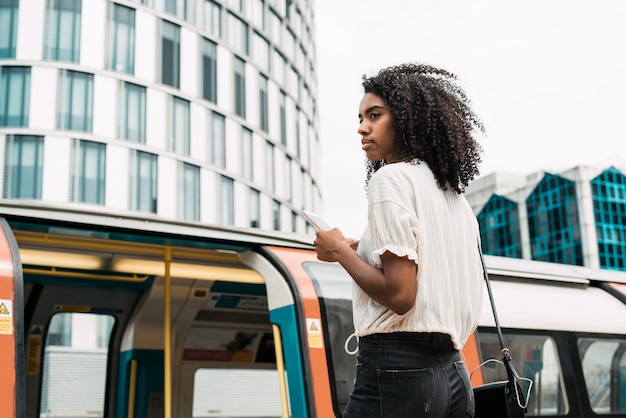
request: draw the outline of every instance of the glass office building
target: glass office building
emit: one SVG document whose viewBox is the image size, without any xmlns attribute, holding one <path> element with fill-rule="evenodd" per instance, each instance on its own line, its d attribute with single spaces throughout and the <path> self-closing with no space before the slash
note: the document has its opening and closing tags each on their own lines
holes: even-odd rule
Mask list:
<svg viewBox="0 0 626 418">
<path fill-rule="evenodd" d="M 614 167 L 602 168 L 580 166 L 558 174 L 543 172 L 534 173 L 527 177 L 497 173 L 478 179 L 468 187 L 466 195 L 479 221 L 484 252 L 488 254 L 616 270 L 626 271 L 626 179 L 625 170 Z"/>
<path fill-rule="evenodd" d="M 303 233 L 309 228 L 299 211 L 322 209 L 317 170 L 319 150 L 313 0 L 0 0 L 0 148 L 2 199 L 34 199 L 46 204 L 120 213 L 138 213 L 187 221 Z"/>
</svg>

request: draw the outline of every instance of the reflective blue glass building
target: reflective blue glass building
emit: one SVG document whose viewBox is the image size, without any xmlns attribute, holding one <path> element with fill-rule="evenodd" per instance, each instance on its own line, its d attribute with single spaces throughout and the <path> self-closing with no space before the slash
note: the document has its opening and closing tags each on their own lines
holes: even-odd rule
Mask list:
<svg viewBox="0 0 626 418">
<path fill-rule="evenodd" d="M 317 169 L 319 152 L 313 0 L 0 0 L 0 165 L 1 199 L 35 199 L 45 205 L 58 205 L 89 210 L 130 213 L 188 221 L 301 233 L 309 228 L 299 211 L 322 209 Z"/>
<path fill-rule="evenodd" d="M 479 220 L 483 249 L 488 254 L 616 270 L 626 270 L 626 179 L 625 170 L 614 167 L 602 168 L 579 166 L 561 173 L 538 172 L 527 177 L 496 173 L 478 179 L 468 187 L 466 195 Z"/>
</svg>

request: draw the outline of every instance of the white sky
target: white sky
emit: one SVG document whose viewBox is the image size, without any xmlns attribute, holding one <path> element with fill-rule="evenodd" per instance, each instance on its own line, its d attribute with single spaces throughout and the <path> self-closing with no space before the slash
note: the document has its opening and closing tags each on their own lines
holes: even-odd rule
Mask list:
<svg viewBox="0 0 626 418">
<path fill-rule="evenodd" d="M 481 175 L 504 171 L 526 175 L 539 170 L 558 172 L 581 164 L 626 167 L 626 0 L 527 0 L 521 1 L 483 0 L 316 0 L 316 16 L 318 75 L 318 105 L 322 151 L 320 168 L 324 209 L 322 213 L 329 223 L 340 228 L 346 236 L 359 237 L 366 223 L 366 195 L 364 189 L 364 157 L 357 132 L 359 102 L 362 96 L 361 79 L 362 74 L 371 75 L 381 68 L 405 62 L 423 62 L 447 69 L 457 74 L 476 111 L 486 127 L 487 136 L 479 139 L 484 150 Z"/>
</svg>

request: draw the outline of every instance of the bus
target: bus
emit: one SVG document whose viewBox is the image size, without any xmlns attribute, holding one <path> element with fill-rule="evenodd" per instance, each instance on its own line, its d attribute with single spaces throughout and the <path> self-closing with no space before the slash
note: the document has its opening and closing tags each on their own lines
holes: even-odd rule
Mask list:
<svg viewBox="0 0 626 418">
<path fill-rule="evenodd" d="M 340 417 L 351 392 L 355 371 L 351 294 L 352 280 L 339 264 L 318 261 L 312 246 L 313 237 L 163 219 L 149 214 L 99 212 L 18 201 L 5 201 L 0 207 L 0 414 L 1 418 L 161 418 Z M 505 341 L 520 375 L 532 380 L 527 416 L 574 417 L 626 417 L 626 272 L 499 257 L 484 256 Z M 479 327 L 462 350 L 473 385 L 505 379 L 505 367 L 491 360 L 501 356 L 486 288 Z"/>
</svg>

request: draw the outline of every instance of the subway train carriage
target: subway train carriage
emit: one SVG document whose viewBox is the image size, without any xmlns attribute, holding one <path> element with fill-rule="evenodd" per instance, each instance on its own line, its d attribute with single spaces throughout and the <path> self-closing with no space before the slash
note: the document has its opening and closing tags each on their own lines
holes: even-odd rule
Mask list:
<svg viewBox="0 0 626 418">
<path fill-rule="evenodd" d="M 172 221 L 126 214 L 99 214 L 37 206 L 28 202 L 12 202 L 0 206 L 0 418 L 147 418 L 340 417 L 349 395 L 355 372 L 355 357 L 349 353 L 355 348 L 351 311 L 351 279 L 339 265 L 317 261 L 311 244 L 313 238 Z M 528 403 L 528 416 L 573 417 L 626 417 L 626 272 L 588 269 L 582 267 L 485 256 L 505 341 L 520 374 L 532 381 Z M 475 385 L 505 378 L 504 366 L 487 359 L 498 359 L 500 350 L 485 286 L 484 307 L 479 327 L 462 352 Z"/>
</svg>

